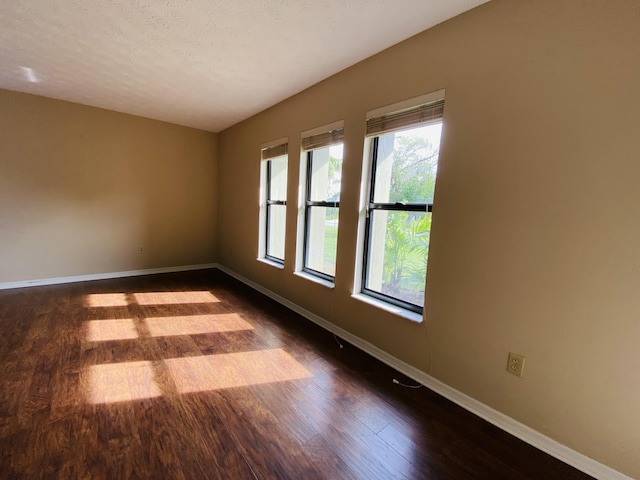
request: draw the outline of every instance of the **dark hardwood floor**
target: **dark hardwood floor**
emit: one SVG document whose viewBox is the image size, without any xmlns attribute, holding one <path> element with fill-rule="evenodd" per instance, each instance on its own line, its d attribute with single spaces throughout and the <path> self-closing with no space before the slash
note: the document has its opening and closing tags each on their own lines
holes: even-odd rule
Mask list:
<svg viewBox="0 0 640 480">
<path fill-rule="evenodd" d="M 582 479 L 591 478 L 514 438 L 427 389 L 409 389 L 392 384 L 400 374 L 348 344 L 341 350 L 331 334 L 216 270 L 0 291 L 0 479 L 60 478 L 257 479 Z"/>
</svg>

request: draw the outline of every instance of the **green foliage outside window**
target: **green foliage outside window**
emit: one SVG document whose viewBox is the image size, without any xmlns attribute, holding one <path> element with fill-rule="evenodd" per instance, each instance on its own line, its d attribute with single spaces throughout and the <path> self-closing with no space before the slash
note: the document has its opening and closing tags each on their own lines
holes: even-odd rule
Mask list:
<svg viewBox="0 0 640 480">
<path fill-rule="evenodd" d="M 385 249 L 383 268 L 383 293 L 422 306 L 425 282 L 431 224 L 431 214 L 420 212 L 389 212 L 386 226 Z M 427 139 L 421 136 L 405 136 L 399 135 L 395 137 L 394 152 L 394 165 L 392 173 L 389 201 L 393 203 L 398 202 L 409 203 L 416 202 L 432 204 L 435 184 L 438 153 L 437 146 L 432 146 Z"/>
</svg>

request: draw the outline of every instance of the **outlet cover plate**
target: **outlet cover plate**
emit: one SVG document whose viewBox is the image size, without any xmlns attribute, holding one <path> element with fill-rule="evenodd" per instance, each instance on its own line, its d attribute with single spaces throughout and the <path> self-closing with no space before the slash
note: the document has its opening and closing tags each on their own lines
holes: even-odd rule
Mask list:
<svg viewBox="0 0 640 480">
<path fill-rule="evenodd" d="M 509 352 L 507 368 L 507 371 L 519 377 L 523 377 L 523 372 L 525 357 L 521 355 L 511 352 Z"/>
</svg>

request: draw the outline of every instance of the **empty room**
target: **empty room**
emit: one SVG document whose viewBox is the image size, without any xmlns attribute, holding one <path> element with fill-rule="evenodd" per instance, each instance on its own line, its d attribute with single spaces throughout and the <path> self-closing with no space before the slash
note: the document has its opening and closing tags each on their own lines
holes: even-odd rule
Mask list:
<svg viewBox="0 0 640 480">
<path fill-rule="evenodd" d="M 640 479 L 640 378 L 636 368 L 640 333 L 640 2 L 633 0 L 331 0 L 322 2 L 271 0 L 7 1 L 0 4 L 0 479 L 148 478 L 177 479 Z"/>
</svg>

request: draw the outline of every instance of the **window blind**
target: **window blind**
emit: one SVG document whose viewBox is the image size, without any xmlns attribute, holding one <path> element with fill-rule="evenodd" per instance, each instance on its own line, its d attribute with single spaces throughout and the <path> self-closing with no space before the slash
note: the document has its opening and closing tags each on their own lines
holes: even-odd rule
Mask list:
<svg viewBox="0 0 640 480">
<path fill-rule="evenodd" d="M 302 148 L 305 150 L 311 150 L 329 146 L 343 142 L 344 134 L 344 128 L 339 128 L 330 131 L 302 138 Z"/>
<path fill-rule="evenodd" d="M 277 145 L 263 149 L 262 150 L 262 160 L 266 160 L 288 154 L 288 143 L 283 144 Z"/>
<path fill-rule="evenodd" d="M 422 126 L 437 122 L 441 120 L 443 116 L 444 106 L 444 99 L 399 111 L 368 119 L 366 127 L 366 132 L 367 136 L 376 136 L 388 132 L 414 126 Z"/>
</svg>

